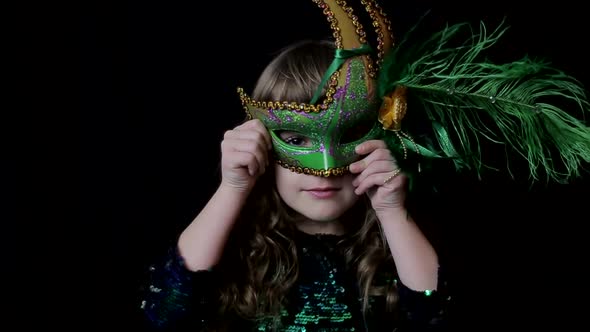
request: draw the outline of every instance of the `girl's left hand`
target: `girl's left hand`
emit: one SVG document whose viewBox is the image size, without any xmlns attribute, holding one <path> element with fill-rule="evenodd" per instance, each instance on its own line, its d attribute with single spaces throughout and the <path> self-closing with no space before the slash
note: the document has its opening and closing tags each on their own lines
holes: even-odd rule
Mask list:
<svg viewBox="0 0 590 332">
<path fill-rule="evenodd" d="M 356 153 L 362 155 L 367 155 L 360 160 L 351 164 L 349 167 L 351 174 L 358 174 L 351 184 L 356 187 L 355 192 L 358 195 L 367 194 L 371 201 L 372 206 L 377 213 L 394 209 L 404 209 L 405 189 L 405 184 L 406 178 L 400 171 L 395 160 L 383 140 L 371 140 L 362 143 L 356 147 Z"/>
</svg>

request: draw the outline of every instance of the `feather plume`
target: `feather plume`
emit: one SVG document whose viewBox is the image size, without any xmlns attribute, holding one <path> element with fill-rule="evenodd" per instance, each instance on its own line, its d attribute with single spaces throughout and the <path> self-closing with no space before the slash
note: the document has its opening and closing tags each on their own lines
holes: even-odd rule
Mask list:
<svg viewBox="0 0 590 332">
<path fill-rule="evenodd" d="M 463 23 L 447 26 L 422 43 L 411 38 L 414 30 L 385 57 L 378 79 L 378 93 L 382 98 L 399 86 L 406 87 L 410 95 L 408 102 L 408 116 L 429 124 L 432 138 L 426 156 L 452 159 L 457 169 L 475 170 L 479 174 L 484 167 L 495 167 L 486 160 L 485 143 L 502 144 L 507 162 L 519 158 L 528 164 L 528 174 L 535 180 L 541 179 L 541 170 L 549 180 L 564 182 L 574 176 L 579 176 L 582 164 L 590 162 L 590 129 L 585 122 L 585 115 L 588 111 L 589 105 L 585 89 L 579 81 L 547 63 L 526 56 L 517 61 L 497 64 L 486 58 L 486 52 L 499 41 L 507 30 L 503 22 L 489 34 L 483 22 L 476 33 L 469 24 Z M 407 144 L 408 149 L 420 150 L 425 148 L 416 144 Z M 402 130 L 412 135 L 411 120 Z M 511 172 L 507 164 L 506 171 Z"/>
</svg>

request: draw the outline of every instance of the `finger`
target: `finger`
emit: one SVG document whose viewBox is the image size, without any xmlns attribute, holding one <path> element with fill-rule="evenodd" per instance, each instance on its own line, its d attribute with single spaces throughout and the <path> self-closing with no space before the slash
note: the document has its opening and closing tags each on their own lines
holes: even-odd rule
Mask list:
<svg viewBox="0 0 590 332">
<path fill-rule="evenodd" d="M 372 174 L 362 180 L 354 192 L 358 195 L 361 195 L 367 192 L 371 187 L 376 186 L 382 184 L 378 181 L 383 177 L 383 173 L 378 173 L 376 174 Z"/>
<path fill-rule="evenodd" d="M 272 149 L 272 142 L 271 138 L 267 129 L 262 122 L 258 119 L 253 119 L 248 121 L 242 125 L 238 127 L 235 129 L 240 131 L 247 130 L 254 130 L 259 133 L 261 134 L 268 149 Z"/>
<path fill-rule="evenodd" d="M 262 124 L 261 120 L 257 119 L 251 119 L 249 120 L 248 120 L 235 127 L 234 129 L 252 128 L 255 126 L 257 122 Z"/>
<path fill-rule="evenodd" d="M 265 168 L 267 164 L 268 156 L 267 150 L 262 147 L 258 142 L 249 140 L 231 139 L 227 139 L 222 142 L 224 151 L 224 153 L 231 155 L 232 153 L 241 152 L 246 152 L 252 154 L 256 159 L 258 165 L 260 169 L 264 172 Z M 243 166 L 248 166 L 244 164 Z"/>
<path fill-rule="evenodd" d="M 248 172 L 250 176 L 255 176 L 260 169 L 260 174 L 264 173 L 264 169 L 260 167 L 260 165 L 255 155 L 249 152 L 234 151 L 233 153 L 226 157 L 226 164 L 230 169 L 234 169 L 247 168 Z"/>
<path fill-rule="evenodd" d="M 372 174 L 365 178 L 355 190 L 355 194 L 360 195 L 364 194 L 370 189 L 375 186 L 381 186 L 387 183 L 393 183 L 395 187 L 400 185 L 396 182 L 402 181 L 401 172 L 393 172 L 381 173 L 376 173 Z"/>
<path fill-rule="evenodd" d="M 378 160 L 385 160 L 392 161 L 395 165 L 395 160 L 392 155 L 389 149 L 385 148 L 380 148 L 372 152 L 372 153 L 358 161 L 355 162 L 349 165 L 349 168 L 352 173 L 360 173 L 364 171 L 370 164 Z"/>
<path fill-rule="evenodd" d="M 272 140 L 268 130 L 267 129 L 262 123 L 259 119 L 255 125 L 254 130 L 255 130 L 261 134 L 266 144 L 268 150 L 272 149 Z"/>
<path fill-rule="evenodd" d="M 361 183 L 367 178 L 375 174 L 380 174 L 389 173 L 397 169 L 397 165 L 390 160 L 379 160 L 373 162 L 352 181 L 353 186 L 357 186 Z"/>
<path fill-rule="evenodd" d="M 369 154 L 377 149 L 387 149 L 387 147 L 386 143 L 382 140 L 370 140 L 362 143 L 355 147 L 355 152 L 358 154 L 362 155 Z"/>
<path fill-rule="evenodd" d="M 232 148 L 236 151 L 243 152 L 247 152 L 252 154 L 255 156 L 260 169 L 264 172 L 266 167 L 268 164 L 268 152 L 265 148 L 260 142 L 245 140 L 230 140 Z"/>
<path fill-rule="evenodd" d="M 263 151 L 268 150 L 267 142 L 263 134 L 256 130 L 249 129 L 251 130 L 230 130 L 225 132 L 224 136 L 224 140 L 238 140 L 251 141 L 256 142 Z"/>
</svg>

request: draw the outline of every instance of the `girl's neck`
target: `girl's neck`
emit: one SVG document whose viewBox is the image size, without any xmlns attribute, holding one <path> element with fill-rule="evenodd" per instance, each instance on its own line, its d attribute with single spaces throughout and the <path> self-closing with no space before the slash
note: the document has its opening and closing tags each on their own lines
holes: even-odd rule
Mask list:
<svg viewBox="0 0 590 332">
<path fill-rule="evenodd" d="M 296 223 L 296 227 L 301 231 L 305 233 L 313 235 L 318 234 L 344 235 L 346 232 L 343 224 L 337 221 L 328 221 L 320 222 L 308 220 L 303 220 Z"/>
</svg>

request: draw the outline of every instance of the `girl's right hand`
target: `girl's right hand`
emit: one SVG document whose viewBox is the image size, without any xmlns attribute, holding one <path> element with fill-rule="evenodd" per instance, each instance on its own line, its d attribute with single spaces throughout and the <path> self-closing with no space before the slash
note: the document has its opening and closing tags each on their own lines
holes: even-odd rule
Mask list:
<svg viewBox="0 0 590 332">
<path fill-rule="evenodd" d="M 225 133 L 224 138 L 221 144 L 222 158 L 221 169 L 222 167 L 222 185 L 245 192 L 251 190 L 259 176 L 264 173 L 269 163 L 268 152 L 272 147 L 272 142 L 269 133 L 260 120 L 254 119 L 248 121 Z"/>
</svg>

